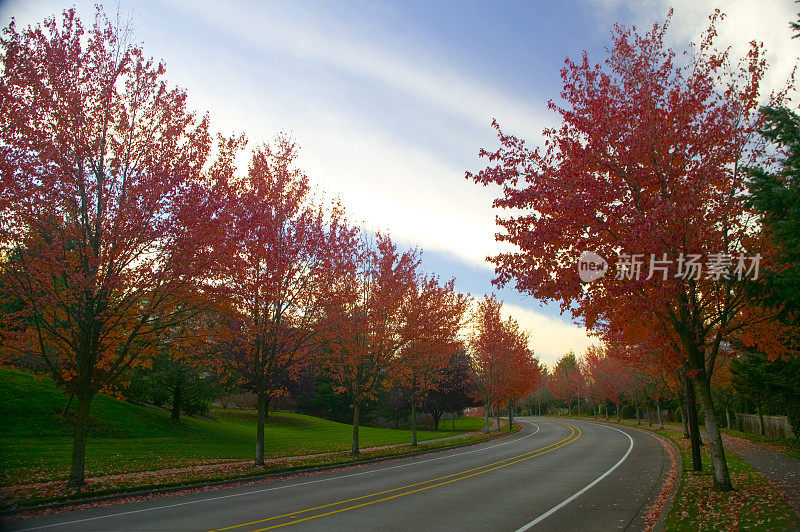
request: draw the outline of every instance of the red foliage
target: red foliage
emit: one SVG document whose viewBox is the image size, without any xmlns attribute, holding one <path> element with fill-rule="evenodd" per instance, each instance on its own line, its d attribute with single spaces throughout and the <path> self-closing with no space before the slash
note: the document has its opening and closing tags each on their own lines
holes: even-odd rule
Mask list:
<svg viewBox="0 0 800 532">
<path fill-rule="evenodd" d="M 579 62 L 567 61 L 562 73 L 564 107 L 549 103 L 562 119 L 562 126 L 544 131 L 545 147 L 531 151 L 522 140 L 504 133 L 496 122 L 501 149 L 481 152 L 491 166 L 468 177 L 482 184 L 503 184 L 504 196 L 495 201 L 495 207 L 514 209 L 514 215 L 498 221 L 507 232 L 498 236 L 519 250 L 495 256 L 500 285 L 514 280 L 518 289 L 540 299 L 558 300 L 589 328 L 614 338 L 621 346 L 641 346 L 654 336 L 666 348 L 658 352 L 675 367 L 681 360 L 692 373 L 714 442 L 712 448 L 719 487 L 729 488 L 708 385 L 721 346 L 733 335 L 774 351 L 787 343 L 766 341 L 775 337 L 774 312 L 761 310 L 741 281 L 713 275 L 682 276 L 675 270 L 681 256 L 721 254 L 732 256 L 762 254 L 764 265 L 770 261 L 770 244 L 758 227 L 756 214 L 747 206 L 746 167 L 772 164 L 758 131 L 761 126 L 759 90 L 765 67 L 761 46 L 755 43 L 741 64 L 732 65 L 727 53 L 715 50 L 716 25 L 721 16 L 716 12 L 699 45 L 681 62 L 664 44 L 667 25 L 655 25 L 646 34 L 615 26 L 610 54 L 604 65 L 592 65 L 585 53 Z M 673 265 L 666 278 L 626 275 L 621 259 L 634 254 L 671 260 Z M 590 250 L 606 258 L 611 266 L 607 277 L 588 284 L 581 283 L 576 266 L 581 252 Z"/>
<path fill-rule="evenodd" d="M 493 296 L 485 296 L 482 300 L 478 301 L 472 313 L 472 323 L 473 329 L 470 339 L 470 346 L 474 357 L 477 375 L 486 408 L 493 406 L 498 407 L 517 400 L 525 396 L 533 390 L 541 380 L 541 370 L 529 346 L 529 335 L 521 330 L 517 322 L 511 318 L 503 321 L 501 314 L 502 303 Z"/>
<path fill-rule="evenodd" d="M 631 383 L 631 370 L 618 359 L 607 355 L 602 348 L 590 347 L 585 356 L 586 366 L 599 399 L 603 400 L 607 399 L 618 405 L 622 394 L 630 389 Z"/>
<path fill-rule="evenodd" d="M 337 202 L 325 205 L 312 198 L 308 177 L 294 165 L 297 155 L 297 146 L 287 138 L 279 137 L 274 144 L 258 147 L 253 153 L 247 176 L 238 178 L 232 161 L 243 140 L 233 139 L 222 144 L 223 158 L 212 169 L 218 208 L 215 219 L 221 229 L 213 247 L 217 261 L 214 278 L 236 315 L 240 349 L 232 360 L 255 388 L 258 396 L 257 463 L 263 463 L 263 420 L 268 399 L 285 393 L 282 377 L 293 371 L 304 358 L 319 351 L 325 338 L 322 332 L 327 302 L 337 297 L 341 279 L 351 266 L 357 234 L 343 219 L 343 213 Z"/>
<path fill-rule="evenodd" d="M 187 110 L 185 91 L 167 86 L 164 65 L 146 58 L 140 48 L 126 43 L 99 10 L 94 26 L 86 34 L 73 9 L 65 11 L 60 25 L 51 17 L 40 26 L 19 31 L 13 22 L 4 30 L 0 92 L 0 242 L 8 259 L 3 269 L 2 287 L 9 299 L 21 302 L 22 310 L 13 316 L 16 335 L 4 342 L 4 349 L 42 357 L 57 383 L 78 396 L 78 411 L 71 483 L 82 484 L 85 428 L 91 398 L 151 352 L 164 332 L 193 316 L 199 307 L 197 279 L 208 267 L 205 245 L 212 236 L 203 169 L 208 160 L 210 144 L 207 121 Z"/>
</svg>

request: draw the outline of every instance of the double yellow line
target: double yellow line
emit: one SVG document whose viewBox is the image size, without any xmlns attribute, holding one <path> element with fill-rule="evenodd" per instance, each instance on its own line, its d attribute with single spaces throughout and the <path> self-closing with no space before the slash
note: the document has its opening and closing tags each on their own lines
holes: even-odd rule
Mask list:
<svg viewBox="0 0 800 532">
<path fill-rule="evenodd" d="M 253 530 L 252 532 L 259 532 L 306 521 L 355 509 L 456 482 L 480 475 L 540 456 L 576 441 L 581 435 L 580 429 L 571 425 L 565 425 L 573 431 L 568 437 L 547 446 L 512 457 L 475 468 L 413 484 L 339 501 L 294 512 L 222 528 L 212 532 L 226 531 L 248 526 L 258 525 L 283 518 L 293 518 L 299 515 L 311 512 L 393 493 L 392 495 L 299 519 L 292 520 Z"/>
</svg>

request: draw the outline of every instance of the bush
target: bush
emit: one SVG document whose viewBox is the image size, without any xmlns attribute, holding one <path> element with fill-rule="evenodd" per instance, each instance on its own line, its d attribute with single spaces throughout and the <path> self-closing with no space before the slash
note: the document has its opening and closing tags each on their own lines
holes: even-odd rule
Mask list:
<svg viewBox="0 0 800 532">
<path fill-rule="evenodd" d="M 636 419 L 636 409 L 635 405 L 631 404 L 627 404 L 622 407 L 621 413 L 621 417 L 627 419 Z M 641 411 L 640 414 L 641 416 Z"/>
</svg>

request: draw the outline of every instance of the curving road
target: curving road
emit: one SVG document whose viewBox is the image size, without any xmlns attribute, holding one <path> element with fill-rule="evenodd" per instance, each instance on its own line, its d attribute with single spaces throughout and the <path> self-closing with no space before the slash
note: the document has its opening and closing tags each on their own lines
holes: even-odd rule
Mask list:
<svg viewBox="0 0 800 532">
<path fill-rule="evenodd" d="M 670 462 L 657 439 L 639 431 L 580 421 L 556 421 L 546 418 L 521 418 L 525 428 L 514 436 L 465 448 L 365 466 L 236 487 L 38 517 L 4 523 L 12 530 L 204 530 L 227 530 L 238 532 L 284 528 L 288 530 L 509 530 L 644 530 L 644 513 L 659 492 Z"/>
</svg>

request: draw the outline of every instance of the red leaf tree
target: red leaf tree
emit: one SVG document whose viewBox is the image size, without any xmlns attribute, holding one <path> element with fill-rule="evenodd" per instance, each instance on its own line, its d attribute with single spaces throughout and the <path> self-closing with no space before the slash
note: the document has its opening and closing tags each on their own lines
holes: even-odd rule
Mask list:
<svg viewBox="0 0 800 532">
<path fill-rule="evenodd" d="M 589 328 L 602 332 L 617 329 L 635 345 L 639 340 L 634 322 L 646 322 L 659 331 L 672 356 L 686 366 L 704 411 L 714 469 L 714 486 L 727 491 L 731 486 L 709 385 L 720 346 L 734 333 L 753 341 L 768 338 L 764 332 L 773 316 L 758 309 L 735 274 L 740 259 L 770 252 L 746 203 L 745 166 L 769 165 L 759 135 L 759 88 L 765 67 L 760 46 L 754 43 L 746 59 L 734 66 L 726 53 L 714 49 L 716 14 L 701 41 L 680 62 L 664 42 L 667 25 L 656 25 L 645 34 L 615 26 L 609 56 L 604 65 L 592 65 L 585 53 L 579 62 L 568 61 L 563 71 L 562 107 L 551 101 L 550 107 L 561 115 L 562 126 L 544 131 L 544 148 L 529 150 L 523 140 L 499 131 L 500 150 L 481 153 L 490 160 L 490 167 L 469 177 L 480 183 L 504 184 L 504 197 L 495 201 L 495 206 L 523 211 L 499 222 L 507 232 L 499 237 L 520 250 L 494 257 L 501 285 L 514 280 L 518 289 L 541 299 L 558 300 Z M 581 251 L 596 252 L 613 264 L 606 278 L 587 285 L 580 282 L 576 266 Z M 730 259 L 730 268 L 721 276 L 707 270 L 698 276 L 686 266 L 695 254 L 709 261 L 714 253 L 723 265 Z M 645 268 L 654 278 L 635 277 L 635 267 L 622 267 L 637 255 L 647 261 Z M 650 258 L 669 261 L 672 269 L 649 268 Z"/>
<path fill-rule="evenodd" d="M 594 386 L 601 399 L 613 402 L 616 406 L 617 420 L 621 421 L 620 404 L 622 396 L 630 387 L 631 373 L 629 368 L 625 366 L 620 359 L 608 356 L 605 349 L 592 346 L 588 349 L 585 357 L 586 365 Z"/>
<path fill-rule="evenodd" d="M 577 399 L 579 417 L 580 415 L 580 403 L 581 397 L 585 397 L 586 391 L 586 385 L 584 376 L 581 371 L 581 367 L 577 357 L 572 350 L 561 357 L 557 362 L 548 381 L 548 385 L 553 396 L 566 402 L 571 411 L 571 400 Z"/>
<path fill-rule="evenodd" d="M 501 313 L 502 303 L 493 295 L 486 296 L 475 304 L 471 316 L 472 331 L 469 338 L 469 342 L 476 370 L 476 378 L 484 404 L 485 430 L 489 430 L 488 418 L 490 408 L 499 409 L 503 404 L 513 410 L 514 403 L 529 393 L 535 386 L 541 374 L 536 360 L 529 346 L 529 337 L 512 318 L 502 319 Z"/>
<path fill-rule="evenodd" d="M 194 314 L 195 281 L 207 266 L 203 243 L 210 233 L 204 223 L 209 219 L 202 170 L 207 160 L 210 142 L 205 118 L 199 119 L 186 108 L 186 93 L 166 86 L 164 65 L 146 58 L 139 47 L 127 44 L 99 10 L 93 27 L 87 33 L 73 10 L 65 11 L 60 24 L 52 17 L 39 26 L 19 31 L 13 22 L 3 31 L 0 94 L 0 193 L 1 241 L 5 248 L 2 287 L 25 305 L 16 322 L 17 338 L 3 347 L 41 356 L 57 384 L 78 398 L 69 484 L 76 487 L 84 483 L 85 446 L 91 400 L 96 393 L 107 388 L 126 370 L 148 356 L 163 333 Z"/>
</svg>

